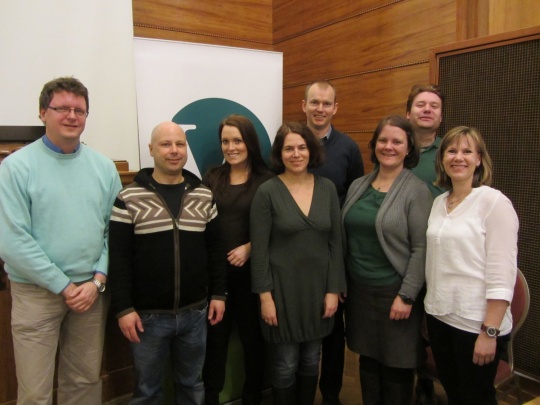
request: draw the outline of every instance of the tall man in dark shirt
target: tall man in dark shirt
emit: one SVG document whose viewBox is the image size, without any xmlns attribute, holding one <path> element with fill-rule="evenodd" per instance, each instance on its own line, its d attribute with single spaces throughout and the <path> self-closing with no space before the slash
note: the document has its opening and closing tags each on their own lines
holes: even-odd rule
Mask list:
<svg viewBox="0 0 540 405">
<path fill-rule="evenodd" d="M 336 89 L 330 82 L 322 80 L 309 84 L 306 88 L 302 108 L 306 115 L 307 125 L 320 141 L 324 147 L 326 156 L 325 163 L 311 172 L 326 177 L 333 181 L 336 187 L 341 207 L 344 202 L 348 188 L 353 180 L 364 175 L 364 168 L 361 154 L 357 143 L 346 135 L 336 130 L 331 124 L 333 117 L 337 112 Z M 344 364 L 345 332 L 343 318 L 343 306 L 340 304 L 335 315 L 334 327 L 332 333 L 323 340 L 322 348 L 321 371 L 319 386 L 323 399 L 323 404 L 339 404 L 339 394 L 341 390 Z"/>
</svg>

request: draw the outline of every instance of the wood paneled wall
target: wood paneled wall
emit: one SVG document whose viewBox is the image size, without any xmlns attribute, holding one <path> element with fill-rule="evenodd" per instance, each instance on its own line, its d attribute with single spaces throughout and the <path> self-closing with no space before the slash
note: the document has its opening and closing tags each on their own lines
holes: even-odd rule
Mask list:
<svg viewBox="0 0 540 405">
<path fill-rule="evenodd" d="M 272 0 L 176 0 L 133 0 L 134 36 L 230 46 L 266 50 L 273 50 L 272 33 Z"/>
<path fill-rule="evenodd" d="M 457 19 L 457 37 L 458 41 L 476 38 L 491 35 L 500 34 L 540 25 L 540 3 L 536 0 L 456 0 L 458 12 Z"/>
</svg>

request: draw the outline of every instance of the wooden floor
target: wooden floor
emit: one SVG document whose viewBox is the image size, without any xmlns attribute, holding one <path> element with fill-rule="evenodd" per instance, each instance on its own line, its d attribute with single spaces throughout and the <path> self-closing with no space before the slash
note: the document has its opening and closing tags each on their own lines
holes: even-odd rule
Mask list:
<svg viewBox="0 0 540 405">
<path fill-rule="evenodd" d="M 343 380 L 343 385 L 340 397 L 342 405 L 362 405 L 358 367 L 358 355 L 346 349 L 344 377 Z M 533 382 L 530 380 L 522 379 L 523 395 L 525 401 L 529 401 L 536 397 L 540 396 L 540 384 Z M 438 400 L 438 405 L 447 405 L 447 400 L 445 396 L 443 388 L 440 384 L 436 383 L 435 388 Z M 130 397 L 124 397 L 108 403 L 107 405 L 124 405 L 128 403 Z M 512 397 L 508 397 L 504 400 L 499 401 L 499 405 L 517 405 L 517 400 Z M 262 405 L 272 405 L 273 403 L 269 389 L 264 399 Z M 318 390 L 314 405 L 322 405 L 322 399 Z M 242 404 L 240 400 L 233 403 L 236 405 Z"/>
<path fill-rule="evenodd" d="M 362 405 L 359 377 L 358 364 L 358 355 L 346 349 L 345 366 L 342 391 L 340 397 L 342 405 Z M 540 384 L 529 382 L 531 381 L 523 381 L 522 385 L 524 388 L 524 400 L 528 401 L 540 395 Z M 435 383 L 435 388 L 438 400 L 438 405 L 447 405 L 447 400 L 442 387 L 439 383 Z M 517 405 L 517 399 L 508 396 L 504 401 L 499 401 L 499 405 Z M 272 399 L 270 394 L 263 400 L 263 405 L 272 405 Z M 318 390 L 314 405 L 322 405 L 322 399 Z"/>
</svg>

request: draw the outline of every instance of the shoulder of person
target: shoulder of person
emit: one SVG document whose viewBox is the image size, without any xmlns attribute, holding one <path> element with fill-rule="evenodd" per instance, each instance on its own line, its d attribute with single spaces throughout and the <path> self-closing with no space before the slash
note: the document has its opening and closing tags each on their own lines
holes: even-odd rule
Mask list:
<svg viewBox="0 0 540 405">
<path fill-rule="evenodd" d="M 376 177 L 377 175 L 377 168 L 369 173 L 366 174 L 356 179 L 351 183 L 350 187 L 354 187 L 353 186 L 357 187 L 367 182 L 371 183 Z"/>
<path fill-rule="evenodd" d="M 0 168 L 15 164 L 22 164 L 29 163 L 31 158 L 30 154 L 31 155 L 42 150 L 39 142 L 43 143 L 41 138 L 29 144 L 24 146 L 16 151 L 11 153 L 3 159 Z"/>
<path fill-rule="evenodd" d="M 114 167 L 115 171 L 117 171 L 113 160 L 106 156 L 102 153 L 94 149 L 93 148 L 81 143 L 80 148 L 81 148 L 81 152 L 87 153 L 89 155 L 95 160 L 106 166 L 113 167 Z"/>
<path fill-rule="evenodd" d="M 263 180 L 257 189 L 257 192 L 266 193 L 272 194 L 276 189 L 279 185 L 280 181 L 279 181 L 277 176 L 276 175 L 272 175 L 272 176 L 264 181 Z"/>
<path fill-rule="evenodd" d="M 185 182 L 190 186 L 188 187 L 192 189 L 201 187 L 205 189 L 210 189 L 205 185 L 203 184 L 200 178 L 193 173 L 185 169 L 182 169 L 182 177 L 183 175 Z"/>
<path fill-rule="evenodd" d="M 258 185 L 260 185 L 270 179 L 276 176 L 276 174 L 269 170 L 265 171 L 265 172 L 254 175 L 253 180 L 254 183 Z"/>
<path fill-rule="evenodd" d="M 357 145 L 355 141 L 347 134 L 343 132 L 337 130 L 332 125 L 332 130 L 330 136 L 330 137 L 335 136 L 338 141 L 352 145 L 352 144 Z"/>
<path fill-rule="evenodd" d="M 408 197 L 415 200 L 420 199 L 424 199 L 428 201 L 431 206 L 433 199 L 431 192 L 425 182 L 421 180 L 408 169 L 403 169 L 401 176 L 401 181 L 403 185 L 400 192 L 405 192 L 410 196 Z"/>
<path fill-rule="evenodd" d="M 478 195 L 479 202 L 485 204 L 486 207 L 494 206 L 496 203 L 509 204 L 514 210 L 512 201 L 504 194 L 500 190 L 484 185 L 476 188 Z"/>
<path fill-rule="evenodd" d="M 226 170 L 225 165 L 218 165 L 220 166 L 215 166 L 208 169 L 204 176 L 202 178 L 202 183 L 211 188 L 212 188 L 213 184 L 212 183 L 217 181 L 218 176 L 225 170 Z"/>
<path fill-rule="evenodd" d="M 314 176 L 317 182 L 321 183 L 324 187 L 329 188 L 336 189 L 334 182 L 328 178 L 317 174 L 314 174 Z"/>
</svg>

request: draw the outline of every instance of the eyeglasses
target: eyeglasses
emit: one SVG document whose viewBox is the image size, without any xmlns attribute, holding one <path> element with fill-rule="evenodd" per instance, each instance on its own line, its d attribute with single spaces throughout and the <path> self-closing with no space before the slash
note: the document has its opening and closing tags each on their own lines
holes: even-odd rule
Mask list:
<svg viewBox="0 0 540 405">
<path fill-rule="evenodd" d="M 63 107 L 56 107 L 48 106 L 47 108 L 53 110 L 59 114 L 66 115 L 67 115 L 73 110 L 75 115 L 79 117 L 84 117 L 88 116 L 89 112 L 87 110 L 79 108 Z"/>
</svg>

